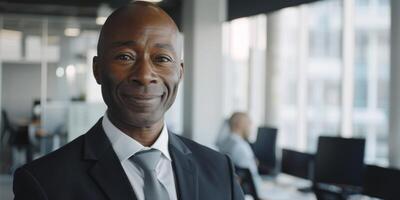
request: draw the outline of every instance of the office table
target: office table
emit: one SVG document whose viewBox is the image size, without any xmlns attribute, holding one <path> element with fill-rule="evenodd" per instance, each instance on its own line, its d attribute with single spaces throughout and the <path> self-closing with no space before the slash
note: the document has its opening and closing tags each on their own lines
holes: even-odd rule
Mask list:
<svg viewBox="0 0 400 200">
<path fill-rule="evenodd" d="M 261 199 L 266 200 L 316 200 L 314 193 L 310 192 L 306 193 L 298 191 L 298 188 L 310 187 L 312 183 L 310 181 L 294 177 L 289 175 L 284 174 L 280 174 L 275 177 L 271 177 L 265 176 L 262 177 L 262 181 L 261 190 L 259 195 Z"/>
<path fill-rule="evenodd" d="M 301 192 L 297 189 L 302 188 L 312 187 L 312 183 L 311 181 L 284 174 L 280 174 L 275 177 L 271 177 L 265 176 L 262 177 L 261 193 L 259 195 L 262 200 L 318 200 L 313 192 Z M 373 198 L 362 195 L 354 195 L 350 197 L 349 196 L 348 200 L 378 200 L 377 198 Z M 252 198 L 246 197 L 246 200 Z"/>
</svg>

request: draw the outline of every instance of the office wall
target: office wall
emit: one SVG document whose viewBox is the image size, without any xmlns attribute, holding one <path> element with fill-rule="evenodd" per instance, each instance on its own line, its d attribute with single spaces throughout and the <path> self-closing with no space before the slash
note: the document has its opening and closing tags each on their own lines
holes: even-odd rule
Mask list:
<svg viewBox="0 0 400 200">
<path fill-rule="evenodd" d="M 40 89 L 41 77 L 40 64 L 37 63 L 33 64 L 25 64 L 7 63 L 3 63 L 2 84 L 2 108 L 6 110 L 9 115 L 10 119 L 14 121 L 19 121 L 23 119 L 28 119 L 31 115 L 31 110 L 34 99 L 40 99 Z M 48 76 L 48 94 L 50 99 L 57 99 L 63 91 L 57 91 L 57 86 L 59 85 L 59 81 L 55 75 L 56 68 L 54 65 L 50 65 L 48 69 L 48 74 L 54 74 L 54 76 Z"/>
</svg>

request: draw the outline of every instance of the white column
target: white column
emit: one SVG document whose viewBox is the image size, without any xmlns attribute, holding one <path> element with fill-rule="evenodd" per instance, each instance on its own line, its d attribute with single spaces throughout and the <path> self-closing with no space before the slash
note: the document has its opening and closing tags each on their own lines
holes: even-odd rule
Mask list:
<svg viewBox="0 0 400 200">
<path fill-rule="evenodd" d="M 48 69 L 47 56 L 46 51 L 48 43 L 48 20 L 49 19 L 46 18 L 42 19 L 42 35 L 41 54 L 41 93 L 40 97 L 41 107 L 41 119 L 42 123 L 45 123 L 46 116 L 46 112 L 47 94 L 47 74 Z"/>
<path fill-rule="evenodd" d="M 343 0 L 343 21 L 342 19 L 343 26 L 343 30 L 342 57 L 343 61 L 342 68 L 342 99 L 341 103 L 342 108 L 341 113 L 341 135 L 345 137 L 351 137 L 353 133 L 353 119 L 354 79 L 354 21 L 354 0 Z"/>
<path fill-rule="evenodd" d="M 278 111 L 279 101 L 279 95 L 277 91 L 277 81 L 279 61 L 281 60 L 280 55 L 280 44 L 282 34 L 281 26 L 283 25 L 282 16 L 279 12 L 275 12 L 267 15 L 267 29 L 266 62 L 265 89 L 266 87 L 265 96 L 265 124 L 271 126 L 278 127 L 279 115 Z"/>
<path fill-rule="evenodd" d="M 184 43 L 184 61 L 185 65 L 184 86 L 184 126 L 183 135 L 193 139 L 202 144 L 209 146 L 213 146 L 218 130 L 223 120 L 222 104 L 223 100 L 222 91 L 222 66 L 223 62 L 222 51 L 222 24 L 226 18 L 226 0 L 185 0 L 183 8 L 183 30 L 185 42 Z"/>
<path fill-rule="evenodd" d="M 389 164 L 393 167 L 400 168 L 400 19 L 400 1 L 392 0 L 391 3 L 391 59 L 390 82 L 390 88 L 389 121 Z"/>
<path fill-rule="evenodd" d="M 298 140 L 297 147 L 301 150 L 307 150 L 307 135 L 308 129 L 307 125 L 308 119 L 307 121 L 308 105 L 308 80 L 307 76 L 308 72 L 308 56 L 309 48 L 308 44 L 309 40 L 309 35 L 307 13 L 308 13 L 307 8 L 304 4 L 303 6 L 300 6 L 299 15 L 299 41 L 297 53 L 298 53 L 298 77 L 297 90 L 298 94 L 297 98 L 297 108 L 298 106 L 297 115 L 297 131 L 298 129 L 297 136 L 297 142 Z"/>
</svg>

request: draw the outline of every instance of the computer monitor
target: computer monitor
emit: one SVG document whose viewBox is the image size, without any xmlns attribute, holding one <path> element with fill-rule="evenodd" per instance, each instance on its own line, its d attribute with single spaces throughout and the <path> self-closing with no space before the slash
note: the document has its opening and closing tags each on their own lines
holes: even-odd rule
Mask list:
<svg viewBox="0 0 400 200">
<path fill-rule="evenodd" d="M 318 140 L 317 152 L 315 158 L 314 183 L 323 183 L 340 185 L 361 187 L 362 183 L 364 167 L 364 159 L 365 139 L 346 138 L 334 137 L 321 136 Z"/>
<path fill-rule="evenodd" d="M 312 180 L 313 171 L 314 167 L 314 155 L 312 154 L 300 152 L 288 149 L 282 149 L 281 168 L 281 172 L 287 174 L 297 177 L 305 179 Z"/>
<path fill-rule="evenodd" d="M 367 165 L 365 172 L 363 188 L 363 194 L 373 197 L 385 199 L 398 199 L 400 196 L 400 192 L 399 188 L 400 182 L 400 170 L 397 169 L 387 168 L 371 165 Z"/>
<path fill-rule="evenodd" d="M 273 172 L 276 166 L 276 148 L 277 130 L 276 128 L 268 127 L 259 127 L 256 142 L 251 145 L 255 155 L 259 162 L 259 172 L 262 174 L 269 174 Z"/>
</svg>

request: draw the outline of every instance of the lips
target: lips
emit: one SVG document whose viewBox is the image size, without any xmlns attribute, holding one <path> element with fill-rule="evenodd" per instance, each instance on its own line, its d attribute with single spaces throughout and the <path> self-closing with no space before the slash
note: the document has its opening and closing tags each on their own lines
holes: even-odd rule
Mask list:
<svg viewBox="0 0 400 200">
<path fill-rule="evenodd" d="M 163 95 L 157 94 L 142 94 L 138 95 L 123 95 L 124 100 L 129 104 L 135 106 L 146 107 L 150 107 L 156 105 L 160 100 L 162 96 Z"/>
</svg>

